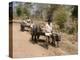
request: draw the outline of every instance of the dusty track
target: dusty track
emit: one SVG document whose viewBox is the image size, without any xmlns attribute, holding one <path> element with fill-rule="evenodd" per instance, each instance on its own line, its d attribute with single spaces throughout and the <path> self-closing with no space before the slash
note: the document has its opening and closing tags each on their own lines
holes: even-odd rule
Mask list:
<svg viewBox="0 0 80 60">
<path fill-rule="evenodd" d="M 41 56 L 49 56 L 62 55 L 75 54 L 77 54 L 78 50 L 77 52 L 78 48 L 77 50 L 77 43 L 76 41 L 73 45 L 72 42 L 68 40 L 68 37 L 66 37 L 66 34 L 62 34 L 62 39 L 60 43 L 60 47 L 57 48 L 53 46 L 49 45 L 49 49 L 47 50 L 44 46 L 44 44 L 40 42 L 36 44 L 33 44 L 31 41 L 31 37 L 30 32 L 24 31 L 25 32 L 20 31 L 20 24 L 18 23 L 14 23 L 13 26 L 13 57 L 28 57 Z"/>
</svg>

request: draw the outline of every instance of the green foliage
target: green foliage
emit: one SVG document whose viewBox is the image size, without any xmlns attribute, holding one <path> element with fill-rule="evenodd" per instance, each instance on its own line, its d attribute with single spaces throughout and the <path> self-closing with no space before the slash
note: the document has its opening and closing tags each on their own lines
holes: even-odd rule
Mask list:
<svg viewBox="0 0 80 60">
<path fill-rule="evenodd" d="M 17 7 L 16 12 L 18 14 L 16 15 L 20 17 L 22 13 L 22 12 L 20 7 Z"/>
<path fill-rule="evenodd" d="M 72 16 L 76 18 L 78 18 L 78 6 L 74 6 L 72 13 Z"/>
<path fill-rule="evenodd" d="M 29 16 L 30 14 L 28 10 L 26 10 L 28 9 L 24 7 L 23 10 L 23 14 L 26 14 L 24 15 Z"/>
<path fill-rule="evenodd" d="M 66 10 L 64 9 L 58 9 L 55 14 L 57 15 L 54 17 L 54 21 L 55 20 L 57 25 L 59 25 L 60 29 L 63 29 L 64 27 L 64 23 L 66 22 L 67 18 Z"/>
<path fill-rule="evenodd" d="M 77 25 L 78 27 L 77 22 L 78 18 L 77 20 L 78 16 L 78 6 L 74 6 L 62 5 L 56 5 L 50 4 L 52 5 L 47 5 L 43 4 L 45 5 L 39 4 L 34 4 L 26 3 L 24 4 L 20 4 L 16 7 L 16 11 L 17 17 L 22 18 L 23 21 L 24 19 L 25 21 L 26 17 L 31 17 L 32 19 L 37 21 L 38 20 L 39 21 L 40 20 L 44 21 L 42 20 L 46 20 L 46 21 L 55 23 L 55 27 L 53 27 L 55 31 L 56 30 L 61 31 L 62 32 L 71 34 L 76 33 L 78 29 L 76 28 L 78 28 Z M 34 8 L 35 5 L 37 9 Z M 35 12 L 32 12 L 33 11 Z"/>
<path fill-rule="evenodd" d="M 19 4 L 16 8 L 16 13 L 18 17 L 25 17 L 30 15 L 29 11 L 28 10 L 27 5 L 25 5 Z"/>
<path fill-rule="evenodd" d="M 52 19 L 54 12 L 58 7 L 58 5 L 55 5 L 51 4 L 49 8 L 48 6 L 47 17 L 48 22 L 52 22 Z"/>
</svg>

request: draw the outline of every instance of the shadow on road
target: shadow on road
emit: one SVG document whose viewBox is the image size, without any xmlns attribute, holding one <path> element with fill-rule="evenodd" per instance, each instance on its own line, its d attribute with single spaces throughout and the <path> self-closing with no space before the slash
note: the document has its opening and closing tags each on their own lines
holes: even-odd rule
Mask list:
<svg viewBox="0 0 80 60">
<path fill-rule="evenodd" d="M 49 44 L 47 45 L 46 46 L 46 41 L 42 39 L 39 39 L 37 42 L 37 43 L 34 41 L 30 39 L 29 41 L 33 44 L 36 44 L 46 49 L 48 49 L 48 45 L 51 45 L 53 47 L 55 47 L 55 45 L 51 43 L 47 43 Z"/>
</svg>

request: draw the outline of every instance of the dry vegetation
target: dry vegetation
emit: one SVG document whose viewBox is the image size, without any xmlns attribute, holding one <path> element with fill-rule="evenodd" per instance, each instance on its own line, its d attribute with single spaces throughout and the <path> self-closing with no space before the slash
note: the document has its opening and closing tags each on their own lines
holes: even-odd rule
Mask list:
<svg viewBox="0 0 80 60">
<path fill-rule="evenodd" d="M 47 21 L 50 14 L 51 15 L 50 19 L 52 20 L 53 26 L 53 31 L 60 34 L 61 36 L 60 46 L 58 48 L 52 47 L 54 46 L 49 45 L 49 49 L 48 50 L 43 48 L 41 45 L 42 43 L 42 45 L 45 44 L 40 42 L 37 44 L 36 45 L 31 43 L 30 40 L 31 36 L 30 33 L 26 32 L 22 32 L 18 29 L 20 29 L 20 25 L 15 23 L 13 25 L 13 31 L 14 35 L 13 33 L 14 38 L 13 36 L 14 40 L 14 57 L 24 57 L 28 56 L 26 57 L 39 56 L 49 56 L 53 55 L 51 56 L 60 55 L 77 54 L 78 52 L 78 39 L 77 41 L 78 37 L 77 35 L 78 31 L 77 32 L 78 28 L 78 23 L 77 25 L 78 18 L 77 13 L 78 15 L 78 7 L 76 6 L 62 5 L 42 4 L 38 4 L 24 3 L 23 5 L 20 3 L 16 3 L 14 4 L 18 4 L 15 9 L 17 11 L 13 13 L 14 17 L 13 17 L 16 22 L 16 20 L 20 20 L 20 21 L 24 19 L 25 19 L 26 16 L 29 16 L 33 22 L 37 23 L 38 24 L 45 23 L 46 19 Z M 37 10 L 33 13 L 35 14 L 31 13 L 31 8 L 32 10 L 36 9 L 37 8 Z M 45 38 L 43 37 L 40 38 L 45 40 Z M 35 8 L 32 6 L 34 6 L 38 6 Z"/>
</svg>

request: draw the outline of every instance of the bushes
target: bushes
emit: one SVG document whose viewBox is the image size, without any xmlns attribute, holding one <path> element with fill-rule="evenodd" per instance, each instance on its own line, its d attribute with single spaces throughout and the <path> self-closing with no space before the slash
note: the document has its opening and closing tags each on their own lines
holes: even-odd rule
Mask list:
<svg viewBox="0 0 80 60">
<path fill-rule="evenodd" d="M 23 9 L 23 13 L 25 16 L 29 16 L 30 14 L 28 10 L 26 10 L 28 9 L 24 7 Z"/>
<path fill-rule="evenodd" d="M 59 25 L 59 28 L 62 29 L 64 28 L 64 23 L 66 22 L 67 18 L 66 10 L 63 8 L 58 9 L 55 13 L 55 15 L 54 19 L 57 25 Z"/>
<path fill-rule="evenodd" d="M 75 20 L 72 19 L 71 14 L 72 13 L 69 9 L 68 11 L 64 6 L 60 7 L 55 11 L 55 12 L 53 16 L 54 17 L 53 22 L 55 22 L 59 27 L 59 31 L 65 32 L 71 34 L 78 32 L 77 31 L 77 21 L 76 23 L 77 19 Z"/>
<path fill-rule="evenodd" d="M 78 6 L 74 6 L 73 8 L 74 8 L 72 12 L 72 17 L 77 18 L 78 18 Z"/>
<path fill-rule="evenodd" d="M 21 18 L 19 17 L 25 17 L 30 15 L 30 13 L 27 8 L 28 7 L 26 7 L 22 5 L 18 5 L 16 8 L 16 11 L 17 17 Z"/>
<path fill-rule="evenodd" d="M 21 8 L 19 7 L 17 7 L 16 12 L 18 17 L 20 17 L 22 14 Z"/>
</svg>

